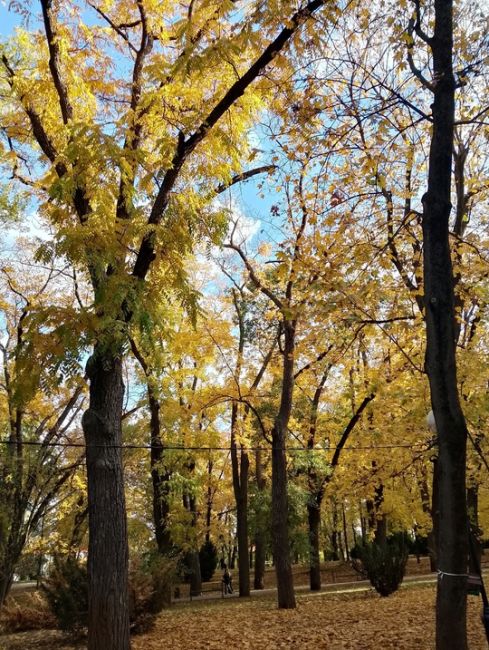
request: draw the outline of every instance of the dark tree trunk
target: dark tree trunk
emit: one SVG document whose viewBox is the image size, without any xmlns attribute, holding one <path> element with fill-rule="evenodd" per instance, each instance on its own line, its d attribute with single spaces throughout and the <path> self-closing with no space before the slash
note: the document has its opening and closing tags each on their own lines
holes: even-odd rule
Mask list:
<svg viewBox="0 0 489 650">
<path fill-rule="evenodd" d="M 339 549 L 339 554 L 341 559 L 345 561 L 345 556 L 343 544 L 342 539 L 342 535 L 340 531 L 338 531 L 337 534 L 337 542 Z"/>
<path fill-rule="evenodd" d="M 332 530 L 331 535 L 332 555 L 332 559 L 337 562 L 340 558 L 339 538 L 338 527 L 338 516 L 336 499 L 334 497 L 331 499 L 332 513 Z"/>
<path fill-rule="evenodd" d="M 87 527 L 88 507 L 84 503 L 83 496 L 78 503 L 79 509 L 75 516 L 70 541 L 68 547 L 68 555 L 76 556 L 80 548 L 83 539 L 86 533 Z M 82 506 L 84 506 L 82 510 Z"/>
<path fill-rule="evenodd" d="M 190 589 L 191 595 L 196 596 L 201 594 L 202 590 L 202 580 L 200 564 L 200 559 L 198 549 L 193 549 L 187 555 L 187 562 L 190 575 Z M 184 494 L 183 497 L 183 502 L 184 506 L 191 515 L 191 525 L 194 529 L 197 525 L 197 520 L 198 516 L 196 500 L 192 495 Z M 191 461 L 188 465 L 188 469 L 191 474 L 195 470 L 195 462 Z"/>
<path fill-rule="evenodd" d="M 467 488 L 467 504 L 468 514 L 471 530 L 473 534 L 472 538 L 473 542 L 472 546 L 473 552 L 469 557 L 469 572 L 472 574 L 478 574 L 478 569 L 481 565 L 482 550 L 481 537 L 482 532 L 479 526 L 478 505 L 479 501 L 479 487 L 477 484 Z M 476 557 L 472 557 L 474 553 Z"/>
<path fill-rule="evenodd" d="M 232 405 L 231 422 L 231 456 L 233 487 L 236 505 L 239 584 L 239 597 L 248 597 L 250 593 L 250 568 L 248 550 L 248 493 L 249 459 L 248 452 L 241 444 L 239 454 L 236 440 L 239 410 L 238 404 L 235 400 Z M 239 386 L 241 371 L 242 359 L 245 343 L 244 302 L 239 303 L 237 291 L 233 291 L 233 298 L 239 325 L 239 331 L 238 354 L 236 364 L 235 379 Z"/>
<path fill-rule="evenodd" d="M 90 399 L 89 408 L 83 415 L 83 428 L 87 447 L 86 452 L 88 491 L 89 539 L 88 560 L 89 591 L 88 640 L 88 650 L 128 650 L 130 646 L 128 606 L 128 551 L 122 457 L 122 439 L 121 422 L 124 390 L 121 357 L 96 348 L 87 365 L 87 374 L 90 381 Z"/>
<path fill-rule="evenodd" d="M 168 523 L 169 509 L 169 482 L 172 474 L 163 468 L 164 454 L 164 447 L 161 437 L 160 410 L 160 402 L 153 384 L 154 380 L 149 366 L 133 338 L 130 341 L 131 348 L 146 377 L 147 385 L 148 402 L 150 413 L 150 462 L 153 492 L 153 521 L 155 529 L 155 535 L 158 551 L 164 555 L 168 555 L 172 549 L 172 546 Z"/>
<path fill-rule="evenodd" d="M 286 461 L 284 448 L 285 442 L 285 434 L 278 421 L 274 428 L 273 436 L 272 463 L 272 539 L 274 560 L 277 580 L 277 595 L 279 608 L 295 608 L 295 601 L 288 529 L 288 507 Z"/>
<path fill-rule="evenodd" d="M 238 549 L 236 544 L 234 544 L 232 548 L 229 564 L 229 568 L 231 569 L 235 569 L 236 559 Z"/>
<path fill-rule="evenodd" d="M 169 483 L 171 476 L 170 472 L 163 468 L 164 452 L 164 448 L 161 437 L 160 416 L 160 404 L 149 382 L 148 383 L 148 397 L 150 412 L 151 453 L 150 458 L 152 483 L 153 487 L 153 518 L 155 529 L 155 536 L 159 554 L 168 555 L 172 549 L 172 546 L 168 523 L 169 509 Z"/>
<path fill-rule="evenodd" d="M 202 578 L 201 573 L 199 553 L 196 551 L 191 551 L 189 555 L 190 583 L 190 591 L 193 596 L 199 596 L 202 592 Z"/>
<path fill-rule="evenodd" d="M 248 597 L 250 594 L 250 570 L 248 548 L 248 489 L 249 459 L 247 451 L 241 446 L 239 459 L 236 438 L 236 433 L 238 414 L 238 404 L 234 401 L 232 405 L 231 426 L 231 454 L 233 481 L 233 487 L 236 503 L 237 525 L 238 560 L 239 584 L 239 593 L 240 597 Z"/>
<path fill-rule="evenodd" d="M 345 511 L 344 504 L 342 504 L 343 527 L 343 531 L 344 541 L 345 547 L 346 561 L 350 562 L 350 555 L 348 537 L 347 528 L 346 515 Z"/>
<path fill-rule="evenodd" d="M 375 532 L 376 528 L 376 515 L 375 511 L 374 502 L 372 499 L 366 499 L 367 519 L 367 525 L 369 533 Z"/>
<path fill-rule="evenodd" d="M 319 551 L 320 523 L 321 522 L 320 511 L 321 504 L 316 502 L 307 504 L 309 534 L 310 556 L 310 589 L 313 591 L 319 591 L 321 588 L 320 556 Z"/>
<path fill-rule="evenodd" d="M 265 572 L 266 550 L 266 538 L 263 530 L 257 530 L 255 534 L 255 570 L 253 584 L 253 589 L 265 589 Z"/>
<path fill-rule="evenodd" d="M 307 508 L 308 512 L 309 559 L 309 571 L 310 587 L 311 591 L 319 591 L 321 587 L 320 554 L 319 548 L 321 520 L 321 508 L 324 492 L 325 479 L 319 479 L 316 470 L 311 462 L 308 467 L 308 482 L 309 500 Z M 323 373 L 319 384 L 316 388 L 311 405 L 309 421 L 309 435 L 307 443 L 307 448 L 312 451 L 315 447 L 318 411 L 322 394 L 329 372 L 329 366 Z M 323 486 L 319 487 L 322 481 Z"/>
<path fill-rule="evenodd" d="M 331 559 L 334 561 L 338 561 L 340 558 L 340 552 L 338 535 L 339 535 L 337 530 L 335 529 L 334 528 L 331 534 L 332 557 Z"/>
<path fill-rule="evenodd" d="M 294 590 L 290 551 L 288 517 L 287 472 L 286 455 L 285 448 L 287 440 L 287 432 L 292 403 L 294 376 L 295 323 L 283 320 L 284 338 L 282 388 L 279 412 L 276 418 L 272 432 L 272 542 L 277 581 L 277 595 L 279 608 L 295 608 L 296 604 Z"/>
<path fill-rule="evenodd" d="M 429 159 L 428 189 L 423 199 L 424 283 L 427 334 L 426 367 L 429 379 L 432 405 L 438 433 L 438 495 L 439 529 L 437 555 L 439 572 L 436 614 L 436 646 L 438 650 L 466 650 L 466 582 L 468 546 L 465 478 L 467 430 L 458 395 L 455 348 L 457 330 L 455 320 L 453 272 L 449 244 L 449 220 L 451 209 L 451 175 L 455 102 L 455 82 L 452 65 L 453 51 L 453 13 L 452 0 L 435 0 L 434 34 L 430 42 L 433 58 L 433 74 L 432 135 Z"/>
<path fill-rule="evenodd" d="M 387 518 L 382 512 L 384 497 L 383 495 L 384 491 L 383 484 L 381 483 L 375 487 L 374 496 L 374 500 L 367 500 L 367 508 L 369 515 L 369 530 L 374 532 L 374 543 L 381 545 L 385 543 L 387 536 Z"/>
<path fill-rule="evenodd" d="M 254 590 L 260 590 L 264 589 L 264 583 L 266 559 L 266 538 L 265 525 L 262 512 L 258 512 L 256 517 L 255 548 Z M 255 464 L 256 484 L 258 492 L 264 492 L 266 485 L 266 480 L 264 475 L 261 449 L 257 449 L 255 453 Z"/>
<path fill-rule="evenodd" d="M 433 480 L 431 501 L 431 505 L 427 481 L 424 472 L 420 484 L 421 497 L 423 512 L 430 514 L 432 521 L 432 528 L 427 537 L 428 550 L 430 559 L 430 568 L 433 572 L 437 570 L 437 559 L 436 554 L 438 534 L 439 517 L 438 506 L 438 475 L 437 470 L 438 462 L 436 458 L 433 461 Z"/>
<path fill-rule="evenodd" d="M 208 484 L 207 489 L 206 512 L 206 529 L 205 540 L 208 544 L 211 541 L 210 534 L 212 514 L 213 504 L 213 491 L 211 482 L 212 478 L 213 467 L 214 465 L 212 460 L 208 460 Z"/>
<path fill-rule="evenodd" d="M 13 580 L 13 577 L 15 568 L 15 564 L 10 561 L 3 560 L 0 572 L 0 608 L 3 606 L 9 594 Z"/>
</svg>

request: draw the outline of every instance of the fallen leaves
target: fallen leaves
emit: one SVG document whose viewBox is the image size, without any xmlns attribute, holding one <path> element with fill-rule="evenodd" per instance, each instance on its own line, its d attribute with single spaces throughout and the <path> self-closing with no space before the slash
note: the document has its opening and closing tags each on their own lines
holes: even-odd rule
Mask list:
<svg viewBox="0 0 489 650">
<path fill-rule="evenodd" d="M 372 592 L 336 594 L 327 593 L 299 595 L 297 610 L 278 610 L 273 599 L 264 596 L 246 600 L 232 599 L 184 603 L 162 613 L 158 618 L 155 628 L 150 633 L 132 638 L 132 650 L 160 650 L 167 647 L 173 650 L 255 649 L 332 650 L 432 650 L 435 646 L 434 617 L 435 587 L 431 586 L 410 586 L 387 598 L 381 598 Z M 13 634 L 0 640 L 0 650 L 13 650 L 31 648 L 46 650 L 71 650 L 77 646 L 69 643 L 57 632 Z M 469 597 L 468 632 L 470 650 L 487 650 L 487 644 L 480 619 L 481 603 L 479 598 Z"/>
<path fill-rule="evenodd" d="M 150 634 L 134 639 L 133 650 L 160 650 L 163 644 L 173 650 L 233 648 L 268 649 L 293 648 L 299 650 L 317 649 L 340 650 L 366 650 L 377 648 L 403 650 L 419 650 L 435 648 L 434 613 L 435 589 L 430 586 L 405 589 L 388 598 L 381 598 L 369 592 L 365 594 L 300 596 L 296 610 L 278 610 L 273 601 L 261 599 L 239 601 L 213 602 L 164 612 L 159 618 L 154 631 Z M 480 599 L 469 598 L 469 650 L 481 650 L 487 648 L 480 617 Z"/>
</svg>

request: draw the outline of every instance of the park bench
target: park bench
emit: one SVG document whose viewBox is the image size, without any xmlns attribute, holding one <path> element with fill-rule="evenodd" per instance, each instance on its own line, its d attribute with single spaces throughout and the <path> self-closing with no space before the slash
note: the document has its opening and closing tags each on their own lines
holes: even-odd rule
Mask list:
<svg viewBox="0 0 489 650">
<path fill-rule="evenodd" d="M 214 580 L 212 581 L 202 583 L 201 591 L 198 593 L 193 593 L 189 584 L 181 584 L 175 588 L 173 596 L 174 600 L 180 600 L 183 598 L 188 598 L 191 602 L 195 597 L 199 597 L 209 593 L 220 593 L 223 599 L 225 595 L 223 580 Z M 235 588 L 233 583 L 233 592 Z"/>
</svg>

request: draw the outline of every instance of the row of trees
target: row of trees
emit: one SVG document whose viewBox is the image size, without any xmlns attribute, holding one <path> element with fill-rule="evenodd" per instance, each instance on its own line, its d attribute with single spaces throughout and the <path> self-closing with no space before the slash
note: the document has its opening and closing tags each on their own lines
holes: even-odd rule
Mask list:
<svg viewBox="0 0 489 650">
<path fill-rule="evenodd" d="M 316 0 L 306 3 L 191 2 L 187 5 L 152 1 L 58 4 L 42 0 L 35 15 L 19 2 L 16 7 L 35 26 L 18 32 L 2 47 L 2 145 L 6 209 L 18 203 L 21 189 L 37 212 L 44 237 L 33 254 L 20 242 L 25 259 L 7 260 L 4 270 L 3 394 L 5 430 L 2 467 L 6 509 L 1 521 L 2 599 L 28 535 L 59 502 L 79 501 L 66 550 L 76 547 L 87 512 L 89 525 L 89 648 L 128 648 L 126 495 L 130 501 L 129 537 L 135 545 L 148 544 L 148 501 L 159 552 L 189 549 L 196 576 L 201 539 L 227 535 L 226 522 L 236 521 L 241 596 L 249 594 L 249 485 L 253 486 L 256 567 L 264 567 L 263 503 L 270 479 L 272 545 L 280 607 L 295 607 L 290 552 L 294 489 L 305 495 L 312 589 L 320 588 L 321 511 L 335 499 L 356 531 L 366 518 L 380 537 L 388 526 L 428 532 L 433 518 L 438 568 L 450 578 L 439 583 L 437 644 L 441 647 L 465 648 L 466 498 L 466 429 L 458 394 L 475 432 L 469 458 L 470 488 L 477 497 L 484 462 L 486 293 L 485 210 L 487 206 L 486 107 L 480 103 L 487 81 L 484 74 L 485 18 L 472 8 L 453 33 L 453 16 L 465 11 L 444 0 L 370 8 L 354 3 L 345 8 Z M 124 489 L 122 443 L 149 445 L 151 481 L 147 481 L 147 450 L 125 451 L 130 488 Z M 426 430 L 425 416 L 432 406 L 438 430 L 436 442 Z M 65 446 L 80 443 L 77 425 L 82 403 L 85 447 Z M 225 477 L 233 484 L 234 505 L 219 487 Z M 84 462 L 87 475 L 87 500 L 79 468 Z M 458 380 L 455 371 L 455 348 L 460 350 Z M 424 324 L 429 355 L 424 363 Z"/>
</svg>

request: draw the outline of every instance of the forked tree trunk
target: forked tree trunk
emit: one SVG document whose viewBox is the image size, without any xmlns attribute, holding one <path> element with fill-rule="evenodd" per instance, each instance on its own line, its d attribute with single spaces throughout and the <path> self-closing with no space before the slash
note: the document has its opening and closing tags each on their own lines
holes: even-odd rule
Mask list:
<svg viewBox="0 0 489 650">
<path fill-rule="evenodd" d="M 89 408 L 83 415 L 83 428 L 87 447 L 86 452 L 88 495 L 89 534 L 88 567 L 89 583 L 88 650 L 126 650 L 130 649 L 128 605 L 128 550 L 121 443 L 122 439 L 121 422 L 124 390 L 121 357 L 96 348 L 87 365 L 87 374 L 90 381 L 90 399 Z"/>
<path fill-rule="evenodd" d="M 466 650 L 466 583 L 468 546 L 465 478 L 466 468 L 466 444 L 467 430 L 458 395 L 455 349 L 456 333 L 453 274 L 449 240 L 449 220 L 451 209 L 451 184 L 455 102 L 455 81 L 453 71 L 453 0 L 434 0 L 435 15 L 434 34 L 430 42 L 433 58 L 433 117 L 429 164 L 428 188 L 423 200 L 424 284 L 426 307 L 427 340 L 426 365 L 430 385 L 432 406 L 437 427 L 439 452 L 438 463 L 438 502 L 439 522 L 437 555 L 439 576 L 437 592 L 436 623 L 436 650 Z"/>
</svg>

